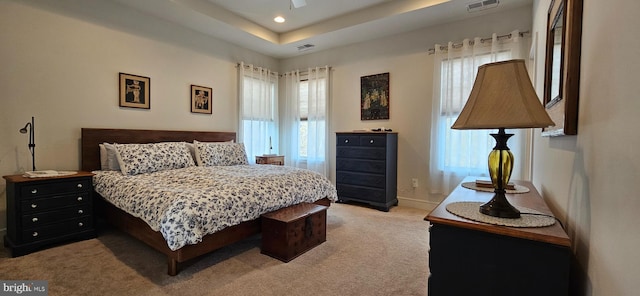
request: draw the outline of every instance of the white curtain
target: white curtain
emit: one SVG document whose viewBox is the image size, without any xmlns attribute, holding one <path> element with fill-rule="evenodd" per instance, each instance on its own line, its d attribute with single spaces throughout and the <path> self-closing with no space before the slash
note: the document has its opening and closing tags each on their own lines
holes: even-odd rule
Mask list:
<svg viewBox="0 0 640 296">
<path fill-rule="evenodd" d="M 285 159 L 287 165 L 309 169 L 328 176 L 328 166 L 327 162 L 328 156 L 328 120 L 330 68 L 326 66 L 324 67 L 309 68 L 306 72 L 294 71 L 284 74 L 285 100 L 285 115 L 283 119 L 284 128 L 282 130 Z"/>
<path fill-rule="evenodd" d="M 255 156 L 266 154 L 278 154 L 278 139 L 277 88 L 277 73 L 272 72 L 268 69 L 240 63 L 238 67 L 238 80 L 239 88 L 238 92 L 239 108 L 239 124 L 238 141 L 244 144 L 248 158 L 249 163 L 255 163 Z"/>
<path fill-rule="evenodd" d="M 500 39 L 496 33 L 489 39 L 474 38 L 474 40 L 466 39 L 461 44 L 455 45 L 450 41 L 445 49 L 440 45 L 435 45 L 433 111 L 432 117 L 430 170 L 431 182 L 431 194 L 447 196 L 465 176 L 475 176 L 488 177 L 488 155 L 495 145 L 495 141 L 490 135 L 498 130 L 454 130 L 450 128 L 454 123 L 467 100 L 474 83 L 478 67 L 487 63 L 513 59 L 523 59 L 527 57 L 529 40 L 521 37 L 519 31 L 514 31 Z M 509 139 L 508 145 L 516 158 L 511 179 L 528 178 L 530 152 L 528 130 L 507 130 L 515 135 Z"/>
</svg>

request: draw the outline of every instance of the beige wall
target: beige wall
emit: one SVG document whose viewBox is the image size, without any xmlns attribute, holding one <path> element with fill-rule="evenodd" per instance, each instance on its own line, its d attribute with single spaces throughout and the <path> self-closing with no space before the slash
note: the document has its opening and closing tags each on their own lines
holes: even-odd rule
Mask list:
<svg viewBox="0 0 640 296">
<path fill-rule="evenodd" d="M 640 8 L 640 2 L 633 0 L 607 1 L 584 0 L 578 135 L 555 138 L 537 137 L 534 148 L 535 153 L 534 182 L 567 227 L 578 262 L 576 295 L 637 295 L 640 290 L 640 257 L 637 252 L 640 248 L 640 235 L 636 228 L 640 221 L 638 213 L 640 206 L 640 157 L 637 152 L 640 142 L 637 129 L 640 125 L 640 118 L 636 114 L 640 109 L 640 85 L 638 77 L 640 70 L 640 41 L 636 31 L 640 26 L 640 19 L 636 16 Z M 539 0 L 534 3 L 534 32 L 539 32 L 540 40 L 544 40 L 546 15 L 550 0 Z M 541 57 L 537 63 L 538 73 L 542 73 L 544 65 Z M 536 88 L 541 95 L 544 87 L 539 83 Z M 538 74 L 538 81 L 542 81 L 542 76 Z M 542 53 L 544 48 L 539 44 L 539 48 Z"/>
<path fill-rule="evenodd" d="M 34 115 L 36 122 L 36 169 L 77 170 L 80 166 L 79 140 L 81 127 L 225 131 L 237 131 L 236 80 L 236 63 L 242 60 L 276 68 L 277 60 L 224 43 L 204 38 L 199 43 L 191 42 L 199 36 L 194 32 L 176 29 L 160 21 L 125 12 L 113 1 L 88 1 L 103 6 L 104 19 L 85 19 L 87 15 L 69 8 L 64 13 L 56 11 L 59 7 L 38 7 L 6 1 L 0 1 L 0 130 L 0 176 L 31 170 L 31 158 L 27 147 L 28 136 L 18 132 Z M 134 74 L 150 77 L 151 110 L 122 108 L 118 104 L 118 72 Z M 190 84 L 213 87 L 213 115 L 190 113 Z M 0 181 L 0 230 L 6 227 L 5 181 Z M 122 27 L 108 24 L 108 15 L 137 20 L 140 24 L 129 21 L 126 28 L 117 20 Z M 40 1 L 42 5 L 54 2 Z"/>
<path fill-rule="evenodd" d="M 429 185 L 430 132 L 431 120 L 434 58 L 426 52 L 437 43 L 445 45 L 448 41 L 461 42 L 464 38 L 487 37 L 493 33 L 506 34 L 515 29 L 528 32 L 531 27 L 531 7 L 522 7 L 500 14 L 493 14 L 419 30 L 390 37 L 311 54 L 281 61 L 280 71 L 286 71 L 314 66 L 331 65 L 333 70 L 330 139 L 330 147 L 335 147 L 335 132 L 386 127 L 398 132 L 398 198 L 401 205 L 427 209 L 431 208 L 441 200 L 442 196 L 430 194 Z M 360 76 L 390 72 L 390 120 L 360 121 Z M 335 168 L 335 149 L 331 148 L 331 167 Z M 419 187 L 414 189 L 411 185 L 411 178 L 418 178 Z M 331 178 L 335 181 L 335 170 L 331 169 Z"/>
</svg>

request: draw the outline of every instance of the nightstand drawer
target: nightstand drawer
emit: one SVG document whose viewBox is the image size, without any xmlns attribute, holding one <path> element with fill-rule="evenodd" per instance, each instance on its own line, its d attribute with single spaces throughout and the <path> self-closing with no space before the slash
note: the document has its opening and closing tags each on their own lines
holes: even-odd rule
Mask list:
<svg viewBox="0 0 640 296">
<path fill-rule="evenodd" d="M 91 180 L 84 178 L 86 179 L 78 180 L 59 182 L 38 182 L 32 185 L 31 184 L 22 186 L 21 191 L 21 196 L 24 198 L 43 196 L 55 194 L 66 193 L 71 193 L 76 192 L 87 191 L 91 189 Z"/>
<path fill-rule="evenodd" d="M 43 198 L 37 198 L 25 200 L 21 201 L 21 210 L 25 213 L 40 211 L 45 211 L 54 209 L 59 207 L 63 207 L 84 204 L 88 203 L 90 201 L 88 192 L 78 194 L 61 196 L 57 197 Z"/>
<path fill-rule="evenodd" d="M 25 230 L 30 228 L 37 227 L 70 219 L 78 218 L 87 215 L 91 215 L 91 208 L 89 204 L 86 204 L 82 206 L 65 208 L 59 210 L 42 212 L 28 215 L 24 215 L 22 218 L 22 225 Z"/>
<path fill-rule="evenodd" d="M 92 230 L 93 225 L 91 216 L 86 216 L 81 218 L 67 221 L 27 230 L 23 230 L 22 235 L 22 243 L 28 243 L 51 238 L 55 238 L 63 235 L 72 234 L 87 230 Z"/>
</svg>

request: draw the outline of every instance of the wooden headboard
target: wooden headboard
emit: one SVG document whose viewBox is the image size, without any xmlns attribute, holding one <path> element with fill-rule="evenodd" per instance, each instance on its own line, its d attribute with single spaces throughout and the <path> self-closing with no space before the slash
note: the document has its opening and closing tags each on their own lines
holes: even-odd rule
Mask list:
<svg viewBox="0 0 640 296">
<path fill-rule="evenodd" d="M 81 166 L 83 171 L 91 171 L 100 169 L 100 161 L 99 144 L 106 142 L 123 144 L 134 143 L 174 142 L 179 141 L 191 142 L 194 140 L 205 142 L 220 142 L 236 140 L 236 132 L 215 132 L 191 131 L 153 130 L 115 129 L 81 128 Z"/>
</svg>

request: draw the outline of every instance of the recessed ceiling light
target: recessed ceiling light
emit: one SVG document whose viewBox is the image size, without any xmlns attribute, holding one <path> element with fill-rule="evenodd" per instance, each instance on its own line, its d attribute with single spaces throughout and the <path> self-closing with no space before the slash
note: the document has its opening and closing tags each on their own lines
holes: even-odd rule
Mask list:
<svg viewBox="0 0 640 296">
<path fill-rule="evenodd" d="M 283 23 L 285 22 L 285 18 L 281 16 L 278 16 L 274 18 L 274 21 L 278 23 Z"/>
</svg>

